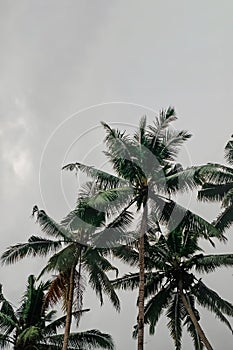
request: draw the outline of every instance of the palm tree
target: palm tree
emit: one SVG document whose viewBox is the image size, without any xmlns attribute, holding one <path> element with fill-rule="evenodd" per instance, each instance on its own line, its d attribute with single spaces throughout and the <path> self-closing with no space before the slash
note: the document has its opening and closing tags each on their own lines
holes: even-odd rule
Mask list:
<svg viewBox="0 0 233 350">
<path fill-rule="evenodd" d="M 14 263 L 25 257 L 32 256 L 46 256 L 50 253 L 54 253 L 40 275 L 44 273 L 54 271 L 59 273 L 51 285 L 49 290 L 50 300 L 55 303 L 61 298 L 63 298 L 66 315 L 66 320 L 64 338 L 62 349 L 67 350 L 72 319 L 72 310 L 79 311 L 82 307 L 82 299 L 85 283 L 81 280 L 85 280 L 84 275 L 95 292 L 103 305 L 103 292 L 107 295 L 114 306 L 118 311 L 120 308 L 119 300 L 114 290 L 106 273 L 112 270 L 117 272 L 117 270 L 104 256 L 100 248 L 91 247 L 87 245 L 88 241 L 93 234 L 103 221 L 103 217 L 96 215 L 95 218 L 91 217 L 91 225 L 83 220 L 85 215 L 89 218 L 87 212 L 89 208 L 83 197 L 79 207 L 74 211 L 70 213 L 63 219 L 61 224 L 58 224 L 47 215 L 44 210 L 39 210 L 36 205 L 33 209 L 33 215 L 37 215 L 37 220 L 43 232 L 55 239 L 50 239 L 34 236 L 30 237 L 28 242 L 15 245 L 8 248 L 3 254 L 1 258 L 3 263 L 9 264 Z M 109 228 L 105 226 L 102 230 L 102 235 Z M 114 229 L 118 229 L 117 223 Z M 95 222 L 96 227 L 92 226 Z"/>
<path fill-rule="evenodd" d="M 48 304 L 46 300 L 46 291 L 50 285 L 50 281 L 43 283 L 41 282 L 37 288 L 35 284 L 35 277 L 31 274 L 28 279 L 27 289 L 23 296 L 22 302 L 19 308 L 15 311 L 10 302 L 4 296 L 2 292 L 2 285 L 0 291 L 0 301 L 1 305 L 0 314 L 0 342 L 1 350 L 11 345 L 16 350 L 31 350 L 35 349 L 44 350 L 50 349 L 57 350 L 61 348 L 62 344 L 63 334 L 57 334 L 58 330 L 64 327 L 66 318 L 64 316 L 54 320 L 56 310 L 49 311 Z M 77 333 L 72 333 L 70 339 L 68 347 L 69 350 L 76 349 L 88 349 L 93 348 L 114 349 L 112 338 L 107 334 L 102 333 L 96 329 L 83 332 Z M 90 310 L 86 309 L 73 314 L 75 317 L 79 316 L 84 312 Z"/>
<path fill-rule="evenodd" d="M 221 201 L 223 210 L 219 215 L 214 223 L 219 230 L 223 232 L 231 226 L 233 222 L 233 169 L 229 165 L 233 165 L 233 140 L 229 140 L 225 147 L 225 158 L 228 162 L 229 166 L 227 166 L 216 164 L 208 164 L 205 171 L 201 174 L 200 178 L 202 182 L 202 189 L 198 193 L 198 199 L 205 201 Z"/>
<path fill-rule="evenodd" d="M 145 300 L 147 301 L 144 315 L 145 319 L 145 323 L 149 324 L 150 334 L 154 334 L 155 327 L 160 317 L 165 309 L 168 320 L 167 326 L 174 341 L 176 350 L 181 350 L 182 328 L 185 325 L 194 342 L 195 349 L 199 350 L 203 349 L 203 343 L 208 350 L 214 350 L 200 325 L 200 315 L 196 307 L 196 303 L 214 313 L 219 320 L 225 323 L 233 334 L 233 330 L 225 315 L 233 316 L 233 305 L 219 296 L 216 292 L 211 289 L 198 277 L 194 273 L 195 271 L 199 274 L 214 272 L 219 267 L 233 267 L 233 254 L 209 255 L 204 255 L 202 250 L 198 245 L 198 241 L 199 233 L 178 227 L 164 235 L 160 232 L 148 232 L 145 241 L 145 248 L 146 252 L 145 261 Z M 140 282 L 139 272 L 136 273 L 130 273 L 113 281 L 114 288 L 126 289 L 137 289 Z M 118 251 L 118 255 L 123 261 L 128 262 L 131 266 L 135 266 L 139 260 L 139 250 L 135 247 L 130 247 L 124 246 Z M 133 334 L 136 335 L 138 331 L 137 325 Z"/>
<path fill-rule="evenodd" d="M 125 131 L 115 130 L 105 123 L 102 123 L 107 134 L 105 140 L 107 150 L 105 153 L 110 161 L 116 174 L 116 176 L 80 163 L 71 163 L 63 167 L 63 169 L 79 171 L 85 172 L 87 176 L 95 180 L 95 185 L 99 187 L 100 191 L 98 195 L 102 200 L 101 204 L 105 201 L 109 201 L 109 208 L 112 212 L 112 205 L 118 214 L 117 218 L 129 210 L 136 210 L 141 213 L 138 244 L 139 250 L 139 283 L 138 306 L 138 350 L 143 350 L 144 336 L 144 236 L 148 228 L 148 217 L 150 210 L 154 210 L 155 203 L 157 210 L 160 209 L 160 216 L 163 212 L 163 208 L 170 208 L 168 221 L 175 226 L 185 218 L 186 225 L 189 216 L 191 223 L 199 223 L 202 227 L 204 237 L 219 235 L 218 231 L 201 218 L 197 220 L 195 215 L 181 207 L 176 205 L 170 198 L 171 194 L 179 190 L 192 189 L 196 184 L 195 173 L 200 168 L 190 169 L 184 171 L 181 165 L 176 163 L 176 157 L 179 149 L 185 141 L 189 139 L 191 135 L 185 131 L 177 131 L 170 128 L 170 123 L 176 119 L 175 111 L 171 107 L 166 110 L 162 110 L 153 125 L 147 126 L 145 116 L 141 119 L 138 130 L 133 136 L 128 135 Z M 122 238 L 122 236 L 114 238 L 114 234 L 109 232 L 110 237 L 106 243 L 113 247 L 118 238 Z M 94 209 L 99 209 L 95 205 Z"/>
</svg>

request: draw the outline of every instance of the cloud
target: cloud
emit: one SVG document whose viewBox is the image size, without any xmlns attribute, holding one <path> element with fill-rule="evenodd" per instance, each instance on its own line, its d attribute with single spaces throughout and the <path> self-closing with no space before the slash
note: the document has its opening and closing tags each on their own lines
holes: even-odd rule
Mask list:
<svg viewBox="0 0 233 350">
<path fill-rule="evenodd" d="M 25 104 L 23 100 L 17 97 L 11 102 L 11 108 L 6 108 L 4 112 L 4 118 L 2 117 L 0 129 L 0 141 L 1 153 L 2 173 L 0 174 L 1 178 L 1 192 L 7 191 L 7 195 L 10 191 L 15 191 L 15 187 L 25 185 L 30 176 L 32 168 L 32 159 L 29 145 L 30 143 L 30 123 L 28 117 L 28 112 Z"/>
</svg>

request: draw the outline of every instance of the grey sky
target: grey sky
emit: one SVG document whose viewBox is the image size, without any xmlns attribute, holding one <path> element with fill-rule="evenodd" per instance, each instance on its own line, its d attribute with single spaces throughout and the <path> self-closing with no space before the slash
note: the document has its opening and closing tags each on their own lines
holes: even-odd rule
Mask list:
<svg viewBox="0 0 233 350">
<path fill-rule="evenodd" d="M 104 133 L 98 126 L 101 119 L 112 123 L 136 125 L 143 114 L 147 114 L 150 121 L 154 115 L 149 109 L 157 111 L 170 105 L 175 105 L 179 118 L 174 127 L 188 129 L 194 136 L 187 144 L 187 149 L 182 156 L 186 163 L 201 164 L 208 161 L 223 162 L 223 148 L 233 131 L 232 118 L 233 78 L 232 18 L 233 4 L 231 0 L 178 1 L 104 1 L 58 0 L 40 1 L 32 0 L 16 2 L 0 0 L 0 43 L 1 47 L 0 64 L 1 73 L 0 86 L 0 153 L 1 169 L 0 178 L 2 251 L 11 244 L 24 241 L 32 234 L 39 233 L 39 229 L 29 217 L 33 204 L 44 207 L 53 218 L 60 219 L 75 202 L 76 179 L 70 174 L 61 175 L 60 168 L 64 160 L 85 160 L 90 164 L 103 165 L 103 158 L 99 154 Z M 94 310 L 82 322 L 83 327 L 98 328 L 114 335 L 118 350 L 125 348 L 134 349 L 135 345 L 131 338 L 131 330 L 135 320 L 135 299 L 133 294 L 122 294 L 122 314 L 116 315 L 108 304 L 100 310 L 95 304 L 95 298 L 89 292 L 85 303 Z M 8 297 L 16 303 L 23 290 L 27 275 L 32 272 L 38 273 L 43 261 L 28 260 L 13 266 L 1 268 L 0 280 Z M 206 312 L 202 322 L 215 348 L 232 349 L 232 335 Z M 233 280 L 232 271 L 223 271 L 208 279 L 210 286 L 216 288 L 224 297 L 232 300 Z M 155 336 L 148 339 L 146 350 L 159 349 L 171 350 L 173 346 L 162 320 Z M 197 203 L 192 199 L 192 209 L 212 220 L 218 211 L 215 206 Z M 94 105 L 113 101 L 121 101 L 127 104 L 115 104 L 100 106 L 75 114 L 79 111 Z M 232 251 L 233 239 L 229 234 L 228 246 L 218 246 L 219 251 Z M 189 340 L 185 339 L 184 350 L 190 349 Z M 68 205 L 62 192 L 61 180 L 68 200 Z M 129 105 L 127 103 L 142 105 L 148 108 Z M 39 171 L 41 175 L 41 186 L 39 186 Z M 43 149 L 51 136 L 50 143 Z M 55 132 L 56 128 L 66 120 Z"/>
</svg>

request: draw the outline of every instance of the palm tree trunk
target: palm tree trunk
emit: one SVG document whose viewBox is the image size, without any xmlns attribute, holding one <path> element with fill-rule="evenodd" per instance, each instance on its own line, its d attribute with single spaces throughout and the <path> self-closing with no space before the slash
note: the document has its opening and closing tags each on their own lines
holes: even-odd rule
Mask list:
<svg viewBox="0 0 233 350">
<path fill-rule="evenodd" d="M 200 338 L 204 344 L 207 350 L 213 350 L 213 348 L 209 342 L 195 315 L 192 309 L 192 308 L 188 302 L 182 288 L 182 282 L 180 282 L 179 289 L 179 293 L 182 300 L 184 306 L 191 319 L 196 330 Z"/>
<path fill-rule="evenodd" d="M 143 209 L 142 219 L 141 224 L 140 232 L 139 245 L 139 284 L 138 305 L 138 317 L 137 321 L 138 329 L 138 345 L 137 349 L 139 350 L 143 350 L 144 346 L 144 280 L 145 276 L 144 263 L 144 238 L 146 230 L 147 224 L 147 215 L 148 211 L 147 208 L 147 204 L 146 204 Z"/>
<path fill-rule="evenodd" d="M 63 343 L 62 350 L 67 350 L 68 346 L 68 342 L 69 338 L 71 325 L 72 319 L 72 307 L 73 303 L 74 287 L 74 282 L 75 268 L 75 264 L 71 269 L 70 271 L 69 288 L 68 292 L 67 309 L 66 321 L 65 328 Z"/>
</svg>

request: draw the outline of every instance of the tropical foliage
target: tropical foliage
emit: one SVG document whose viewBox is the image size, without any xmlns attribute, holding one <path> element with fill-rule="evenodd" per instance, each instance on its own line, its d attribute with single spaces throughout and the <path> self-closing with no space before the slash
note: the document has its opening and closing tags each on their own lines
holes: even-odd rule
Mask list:
<svg viewBox="0 0 233 350">
<path fill-rule="evenodd" d="M 176 160 L 179 149 L 191 136 L 188 132 L 183 130 L 179 131 L 172 129 L 171 124 L 176 118 L 175 110 L 170 107 L 166 110 L 162 110 L 152 125 L 148 125 L 145 117 L 141 119 L 138 129 L 132 136 L 123 131 L 112 129 L 107 123 L 102 123 L 106 132 L 105 144 L 107 148 L 105 152 L 115 172 L 116 176 L 80 163 L 73 163 L 66 165 L 64 169 L 84 172 L 89 177 L 93 178 L 100 190 L 98 196 L 102 199 L 101 204 L 109 202 L 109 206 L 105 205 L 105 209 L 111 214 L 114 209 L 118 214 L 118 219 L 130 210 L 141 212 L 141 218 L 138 229 L 134 231 L 134 239 L 138 237 L 139 257 L 138 263 L 139 269 L 138 323 L 138 350 L 143 350 L 144 308 L 144 237 L 148 228 L 154 230 L 161 219 L 170 228 L 175 227 L 180 224 L 187 229 L 194 226 L 199 228 L 199 233 L 208 239 L 215 236 L 222 237 L 218 230 L 203 219 L 178 205 L 171 198 L 171 194 L 193 188 L 201 181 L 194 175 L 202 172 L 202 167 L 196 167 L 184 170 Z M 149 226 L 148 219 L 151 211 L 158 213 L 155 226 Z M 120 237 L 109 231 L 111 237 L 107 240 L 113 247 Z M 101 211 L 102 207 L 94 206 Z M 126 239 L 130 238 L 126 234 Z"/>
<path fill-rule="evenodd" d="M 216 271 L 220 267 L 233 267 L 233 254 L 209 255 L 204 255 L 198 244 L 198 233 L 178 227 L 172 231 L 170 231 L 165 235 L 158 232 L 157 237 L 153 234 L 149 234 L 145 241 L 145 249 L 146 253 L 145 260 L 145 297 L 146 301 L 145 312 L 145 323 L 149 324 L 150 333 L 154 334 L 156 324 L 164 311 L 168 320 L 167 326 L 174 341 L 176 350 L 181 350 L 182 329 L 185 325 L 188 332 L 192 338 L 196 350 L 202 350 L 204 343 L 207 349 L 212 349 L 199 323 L 200 315 L 197 308 L 197 304 L 209 310 L 233 332 L 232 328 L 229 321 L 225 316 L 233 316 L 233 305 L 229 302 L 221 298 L 217 293 L 207 286 L 199 276 L 205 274 Z M 130 273 L 113 281 L 115 288 L 127 289 L 132 290 L 139 287 L 139 273 Z M 138 248 L 134 247 L 130 247 L 124 246 L 120 250 L 116 250 L 116 254 L 123 260 L 133 266 L 137 265 L 139 258 Z M 138 331 L 137 326 L 134 333 L 136 335 Z"/>
<path fill-rule="evenodd" d="M 103 255 L 100 249 L 84 245 L 97 228 L 79 219 L 76 209 L 75 215 L 71 212 L 62 222 L 62 224 L 58 224 L 53 220 L 42 210 L 40 210 L 35 206 L 32 214 L 37 216 L 37 220 L 43 231 L 54 239 L 49 239 L 36 236 L 29 237 L 28 242 L 15 245 L 8 248 L 2 256 L 3 263 L 11 264 L 25 257 L 32 256 L 41 256 L 45 257 L 49 254 L 54 253 L 40 275 L 42 275 L 46 272 L 58 272 L 57 276 L 53 281 L 49 289 L 50 301 L 56 303 L 59 299 L 63 298 L 63 307 L 67 314 L 64 339 L 63 350 L 67 349 L 72 317 L 72 311 L 80 311 L 82 308 L 82 301 L 85 284 L 87 281 L 96 293 L 103 305 L 103 293 L 107 294 L 117 311 L 120 307 L 119 300 L 106 273 L 112 270 L 117 272 L 117 270 Z M 94 220 L 99 225 L 103 223 L 98 218 Z M 80 212 L 82 208 L 80 203 Z"/>
<path fill-rule="evenodd" d="M 229 167 L 233 165 L 233 140 L 229 140 L 225 147 L 225 158 L 228 162 L 230 166 L 226 166 L 217 164 L 207 164 L 205 172 L 201 175 L 201 180 L 203 184 L 202 189 L 198 193 L 198 199 L 205 201 L 221 201 L 223 210 L 222 211 L 217 218 L 214 223 L 217 228 L 223 232 L 231 226 L 233 222 L 233 167 Z"/>
<path fill-rule="evenodd" d="M 1 349 L 8 348 L 9 344 L 16 350 L 56 350 L 61 349 L 64 335 L 58 332 L 65 326 L 66 316 L 55 319 L 56 310 L 49 310 L 48 296 L 46 293 L 50 285 L 50 281 L 43 283 L 42 281 L 36 288 L 35 281 L 35 276 L 29 276 L 26 291 L 23 296 L 21 304 L 19 308 L 15 310 L 9 301 L 4 297 L 1 285 L 0 296 L 0 301 L 1 305 L 0 314 L 0 343 Z M 114 349 L 112 338 L 109 335 L 94 329 L 83 332 L 75 333 L 71 333 L 68 345 L 68 350 L 77 349 Z M 82 310 L 73 314 L 78 317 L 84 312 L 89 310 Z"/>
<path fill-rule="evenodd" d="M 114 288 L 138 289 L 138 315 L 134 335 L 137 339 L 137 350 L 144 350 L 144 323 L 148 324 L 151 335 L 155 332 L 155 326 L 164 311 L 168 319 L 168 327 L 175 344 L 176 350 L 181 350 L 182 330 L 185 325 L 191 336 L 196 350 L 202 350 L 204 345 L 208 350 L 213 349 L 200 324 L 199 305 L 208 309 L 233 332 L 227 316 L 233 316 L 233 306 L 208 287 L 198 275 L 212 272 L 221 267 L 233 267 L 233 254 L 205 255 L 199 245 L 199 239 L 204 238 L 214 246 L 215 238 L 226 241 L 224 234 L 233 222 L 233 171 L 230 167 L 233 163 L 233 140 L 229 141 L 224 149 L 229 166 L 210 163 L 206 165 L 189 167 L 185 169 L 178 163 L 177 158 L 180 149 L 191 136 L 186 130 L 174 130 L 171 123 L 177 119 L 174 108 L 170 107 L 166 110 L 162 110 L 151 125 L 147 124 L 146 116 L 142 118 L 135 133 L 131 134 L 114 128 L 102 122 L 106 135 L 105 139 L 106 151 L 104 152 L 112 167 L 112 174 L 78 162 L 65 165 L 63 169 L 85 173 L 90 180 L 79 190 L 76 207 L 58 224 L 46 212 L 34 206 L 33 213 L 46 237 L 31 236 L 26 243 L 19 243 L 8 248 L 1 257 L 2 263 L 11 264 L 23 258 L 40 256 L 49 259 L 39 277 L 46 273 L 55 273 L 51 282 L 35 286 L 35 277 L 29 276 L 27 291 L 20 308 L 15 311 L 1 293 L 2 306 L 0 319 L 1 333 L 0 340 L 3 348 L 9 343 L 14 344 L 15 349 L 77 349 L 113 348 L 111 337 L 96 330 L 79 333 L 71 333 L 72 320 L 75 319 L 78 327 L 82 312 L 84 291 L 87 283 L 92 286 L 102 305 L 105 293 L 116 309 L 120 311 L 120 302 Z M 221 201 L 223 210 L 212 224 L 181 205 L 174 199 L 177 192 L 192 190 L 199 186 L 198 198 L 207 201 Z M 118 271 L 108 258 L 113 255 L 134 267 L 138 267 L 138 272 L 128 274 L 111 282 L 108 276 L 109 271 L 115 272 L 117 277 Z M 62 308 L 66 315 L 58 320 L 53 319 L 55 312 L 47 309 L 62 300 Z M 56 334 L 61 327 L 65 327 L 64 334 Z M 32 309 L 37 311 L 35 317 Z"/>
</svg>

